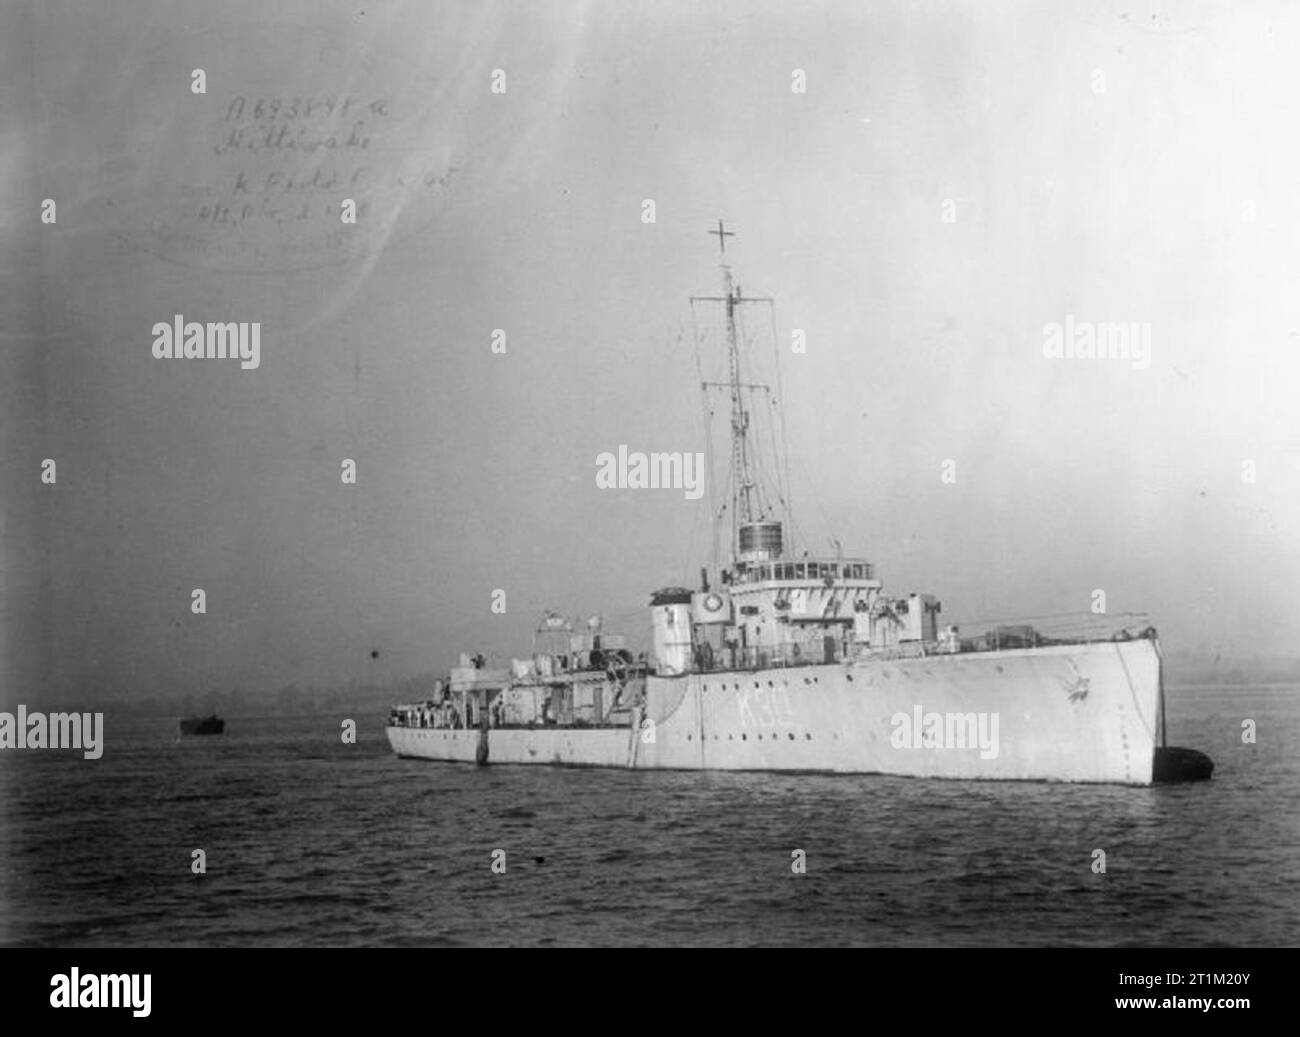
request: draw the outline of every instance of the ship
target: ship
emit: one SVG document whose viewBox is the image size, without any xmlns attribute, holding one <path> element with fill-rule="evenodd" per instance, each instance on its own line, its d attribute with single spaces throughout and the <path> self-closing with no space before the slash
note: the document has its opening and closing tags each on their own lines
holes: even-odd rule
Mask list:
<svg viewBox="0 0 1300 1037">
<path fill-rule="evenodd" d="M 218 735 L 224 733 L 224 720 L 214 713 L 213 715 L 206 717 L 193 717 L 183 718 L 178 722 L 181 736 L 194 735 Z"/>
<path fill-rule="evenodd" d="M 755 393 L 772 397 L 771 384 L 749 381 L 750 341 L 737 330 L 742 307 L 773 300 L 743 294 L 726 255 L 727 229 L 718 221 L 722 295 L 691 296 L 691 305 L 710 303 L 723 319 L 726 377 L 700 388 L 723 395 L 730 442 L 727 502 L 712 516 L 717 528 L 730 525 L 729 554 L 700 569 L 698 586 L 664 586 L 651 593 L 646 614 L 649 648 L 634 655 L 623 634 L 606 631 L 600 615 L 581 622 L 548 612 L 534 631 L 532 652 L 499 664 L 466 652 L 422 701 L 391 706 L 385 730 L 397 757 L 462 763 L 654 769 L 873 774 L 932 779 L 1052 781 L 1146 786 L 1160 781 L 1207 779 L 1214 763 L 1200 751 L 1167 746 L 1161 648 L 1156 630 L 1144 615 L 1097 615 L 995 623 L 980 632 L 940 623 L 941 602 L 929 593 L 890 594 L 868 559 L 843 555 L 837 540 L 822 554 L 797 549 L 786 529 L 793 525 L 787 486 L 764 490 L 764 480 L 780 482 L 781 463 L 760 464 L 754 427 Z"/>
</svg>

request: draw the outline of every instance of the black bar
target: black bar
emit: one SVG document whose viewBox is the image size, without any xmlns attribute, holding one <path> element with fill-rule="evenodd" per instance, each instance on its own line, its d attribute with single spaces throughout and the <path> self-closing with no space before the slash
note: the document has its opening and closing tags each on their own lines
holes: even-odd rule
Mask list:
<svg viewBox="0 0 1300 1037">
<path fill-rule="evenodd" d="M 114 1020 L 136 1027 L 214 1026 L 254 1022 L 337 1027 L 350 1024 L 430 1032 L 448 1027 L 458 1018 L 491 1028 L 508 1025 L 599 1030 L 639 1019 L 677 1029 L 716 1017 L 731 1030 L 738 1019 L 752 1016 L 762 1024 L 787 1015 L 793 1026 L 830 1013 L 861 1021 L 949 1020 L 974 1025 L 1012 1021 L 1072 1023 L 1077 1020 L 1133 1014 L 1202 1015 L 1227 1023 L 1225 1013 L 1262 1022 L 1261 1012 L 1290 1014 L 1296 950 L 1232 949 L 901 949 L 718 951 L 709 948 L 663 955 L 651 948 L 612 957 L 606 949 L 585 948 L 545 960 L 511 951 L 476 953 L 465 947 L 366 949 L 8 949 L 0 954 L 0 990 L 8 1021 L 97 1027 Z M 132 1008 L 53 1007 L 53 976 L 70 976 L 74 966 L 84 989 L 88 976 L 135 974 L 150 977 L 148 1015 L 136 1017 Z M 1177 1004 L 1191 998 L 1216 1001 L 1209 1011 Z M 1119 1004 L 1119 999 L 1155 999 L 1152 1007 Z M 1226 1007 L 1218 999 L 1246 999 L 1249 1006 Z"/>
</svg>

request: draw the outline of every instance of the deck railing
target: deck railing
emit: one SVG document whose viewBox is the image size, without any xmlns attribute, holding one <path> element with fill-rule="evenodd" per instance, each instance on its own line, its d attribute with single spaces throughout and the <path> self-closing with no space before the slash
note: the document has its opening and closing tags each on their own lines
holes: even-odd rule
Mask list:
<svg viewBox="0 0 1300 1037">
<path fill-rule="evenodd" d="M 1099 614 L 1074 612 L 1033 616 L 963 621 L 957 624 L 959 650 L 963 652 L 1004 650 L 1014 648 L 1040 647 L 1058 644 L 1078 644 L 1103 641 L 1122 641 L 1156 636 L 1148 614 L 1137 612 Z"/>
<path fill-rule="evenodd" d="M 878 654 L 904 656 L 971 653 L 1097 642 L 1132 640 L 1156 636 L 1146 613 L 1126 613 L 1106 615 L 1063 613 L 1052 615 L 969 621 L 959 624 L 956 641 L 941 639 L 931 642 L 903 642 L 886 649 L 874 649 Z M 693 665 L 696 672 L 745 671 L 838 663 L 851 660 L 873 651 L 857 644 L 844 645 L 837 641 L 807 644 L 783 643 L 773 646 L 751 647 L 735 651 L 697 651 Z"/>
</svg>

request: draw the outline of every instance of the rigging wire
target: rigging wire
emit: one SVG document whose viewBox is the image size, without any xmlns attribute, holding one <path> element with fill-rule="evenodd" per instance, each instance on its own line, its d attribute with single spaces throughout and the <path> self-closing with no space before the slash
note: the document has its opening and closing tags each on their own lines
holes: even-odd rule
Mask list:
<svg viewBox="0 0 1300 1037">
<path fill-rule="evenodd" d="M 782 491 L 782 500 L 787 521 L 794 533 L 793 509 L 790 497 L 789 446 L 786 423 L 783 384 L 775 319 L 775 301 L 769 303 L 769 310 L 772 335 L 775 377 L 777 384 L 778 413 L 780 418 L 781 428 L 782 451 L 783 457 L 777 459 L 777 464 L 784 464 L 784 487 Z"/>
<path fill-rule="evenodd" d="M 701 338 L 698 323 L 695 301 L 693 298 L 690 303 L 697 375 L 701 386 L 702 413 L 706 450 L 706 476 L 708 480 L 708 496 L 711 519 L 711 567 L 716 571 L 721 568 L 720 552 L 717 491 L 716 486 L 716 467 L 712 442 L 712 428 L 714 412 L 710 405 L 708 392 L 706 387 L 701 356 Z"/>
<path fill-rule="evenodd" d="M 699 529 L 700 518 L 702 509 L 698 507 L 691 507 L 691 528 L 685 543 L 682 566 L 680 571 L 687 574 L 686 583 L 690 582 L 689 572 L 692 566 L 692 561 L 696 556 L 696 545 Z M 680 347 L 685 334 L 685 329 L 681 327 L 674 347 L 675 351 Z M 697 372 L 699 367 L 699 352 L 697 343 L 696 350 Z M 709 478 L 706 473 L 697 473 L 697 477 Z M 706 460 L 712 450 L 706 450 Z M 708 435 L 707 426 L 705 430 L 706 442 Z"/>
</svg>

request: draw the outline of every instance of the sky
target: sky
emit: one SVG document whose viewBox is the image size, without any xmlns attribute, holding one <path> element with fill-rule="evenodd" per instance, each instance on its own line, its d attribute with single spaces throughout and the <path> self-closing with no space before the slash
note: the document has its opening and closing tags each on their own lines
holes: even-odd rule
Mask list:
<svg viewBox="0 0 1300 1037">
<path fill-rule="evenodd" d="M 0 34 L 0 336 L 10 371 L 0 384 L 0 508 L 3 586 L 0 671 L 5 702 L 387 680 L 444 669 L 462 652 L 525 656 L 543 610 L 590 616 L 644 644 L 651 590 L 694 581 L 710 554 L 710 494 L 597 487 L 601 452 L 706 450 L 689 296 L 719 292 L 716 220 L 735 232 L 725 253 L 746 293 L 775 296 L 773 328 L 754 348 L 779 355 L 799 548 L 870 558 L 890 591 L 936 593 L 948 620 L 1086 612 L 1102 588 L 1109 612 L 1147 611 L 1169 650 L 1291 655 L 1300 641 L 1300 431 L 1299 201 L 1290 181 L 1300 158 L 1300 11 L 1288 3 L 390 3 L 47 3 L 7 5 Z M 154 357 L 155 323 L 260 322 L 260 363 Z M 1129 322 L 1150 329 L 1150 363 L 1045 356 L 1045 327 Z M 716 326 L 704 334 L 705 369 L 721 371 Z"/>
</svg>

